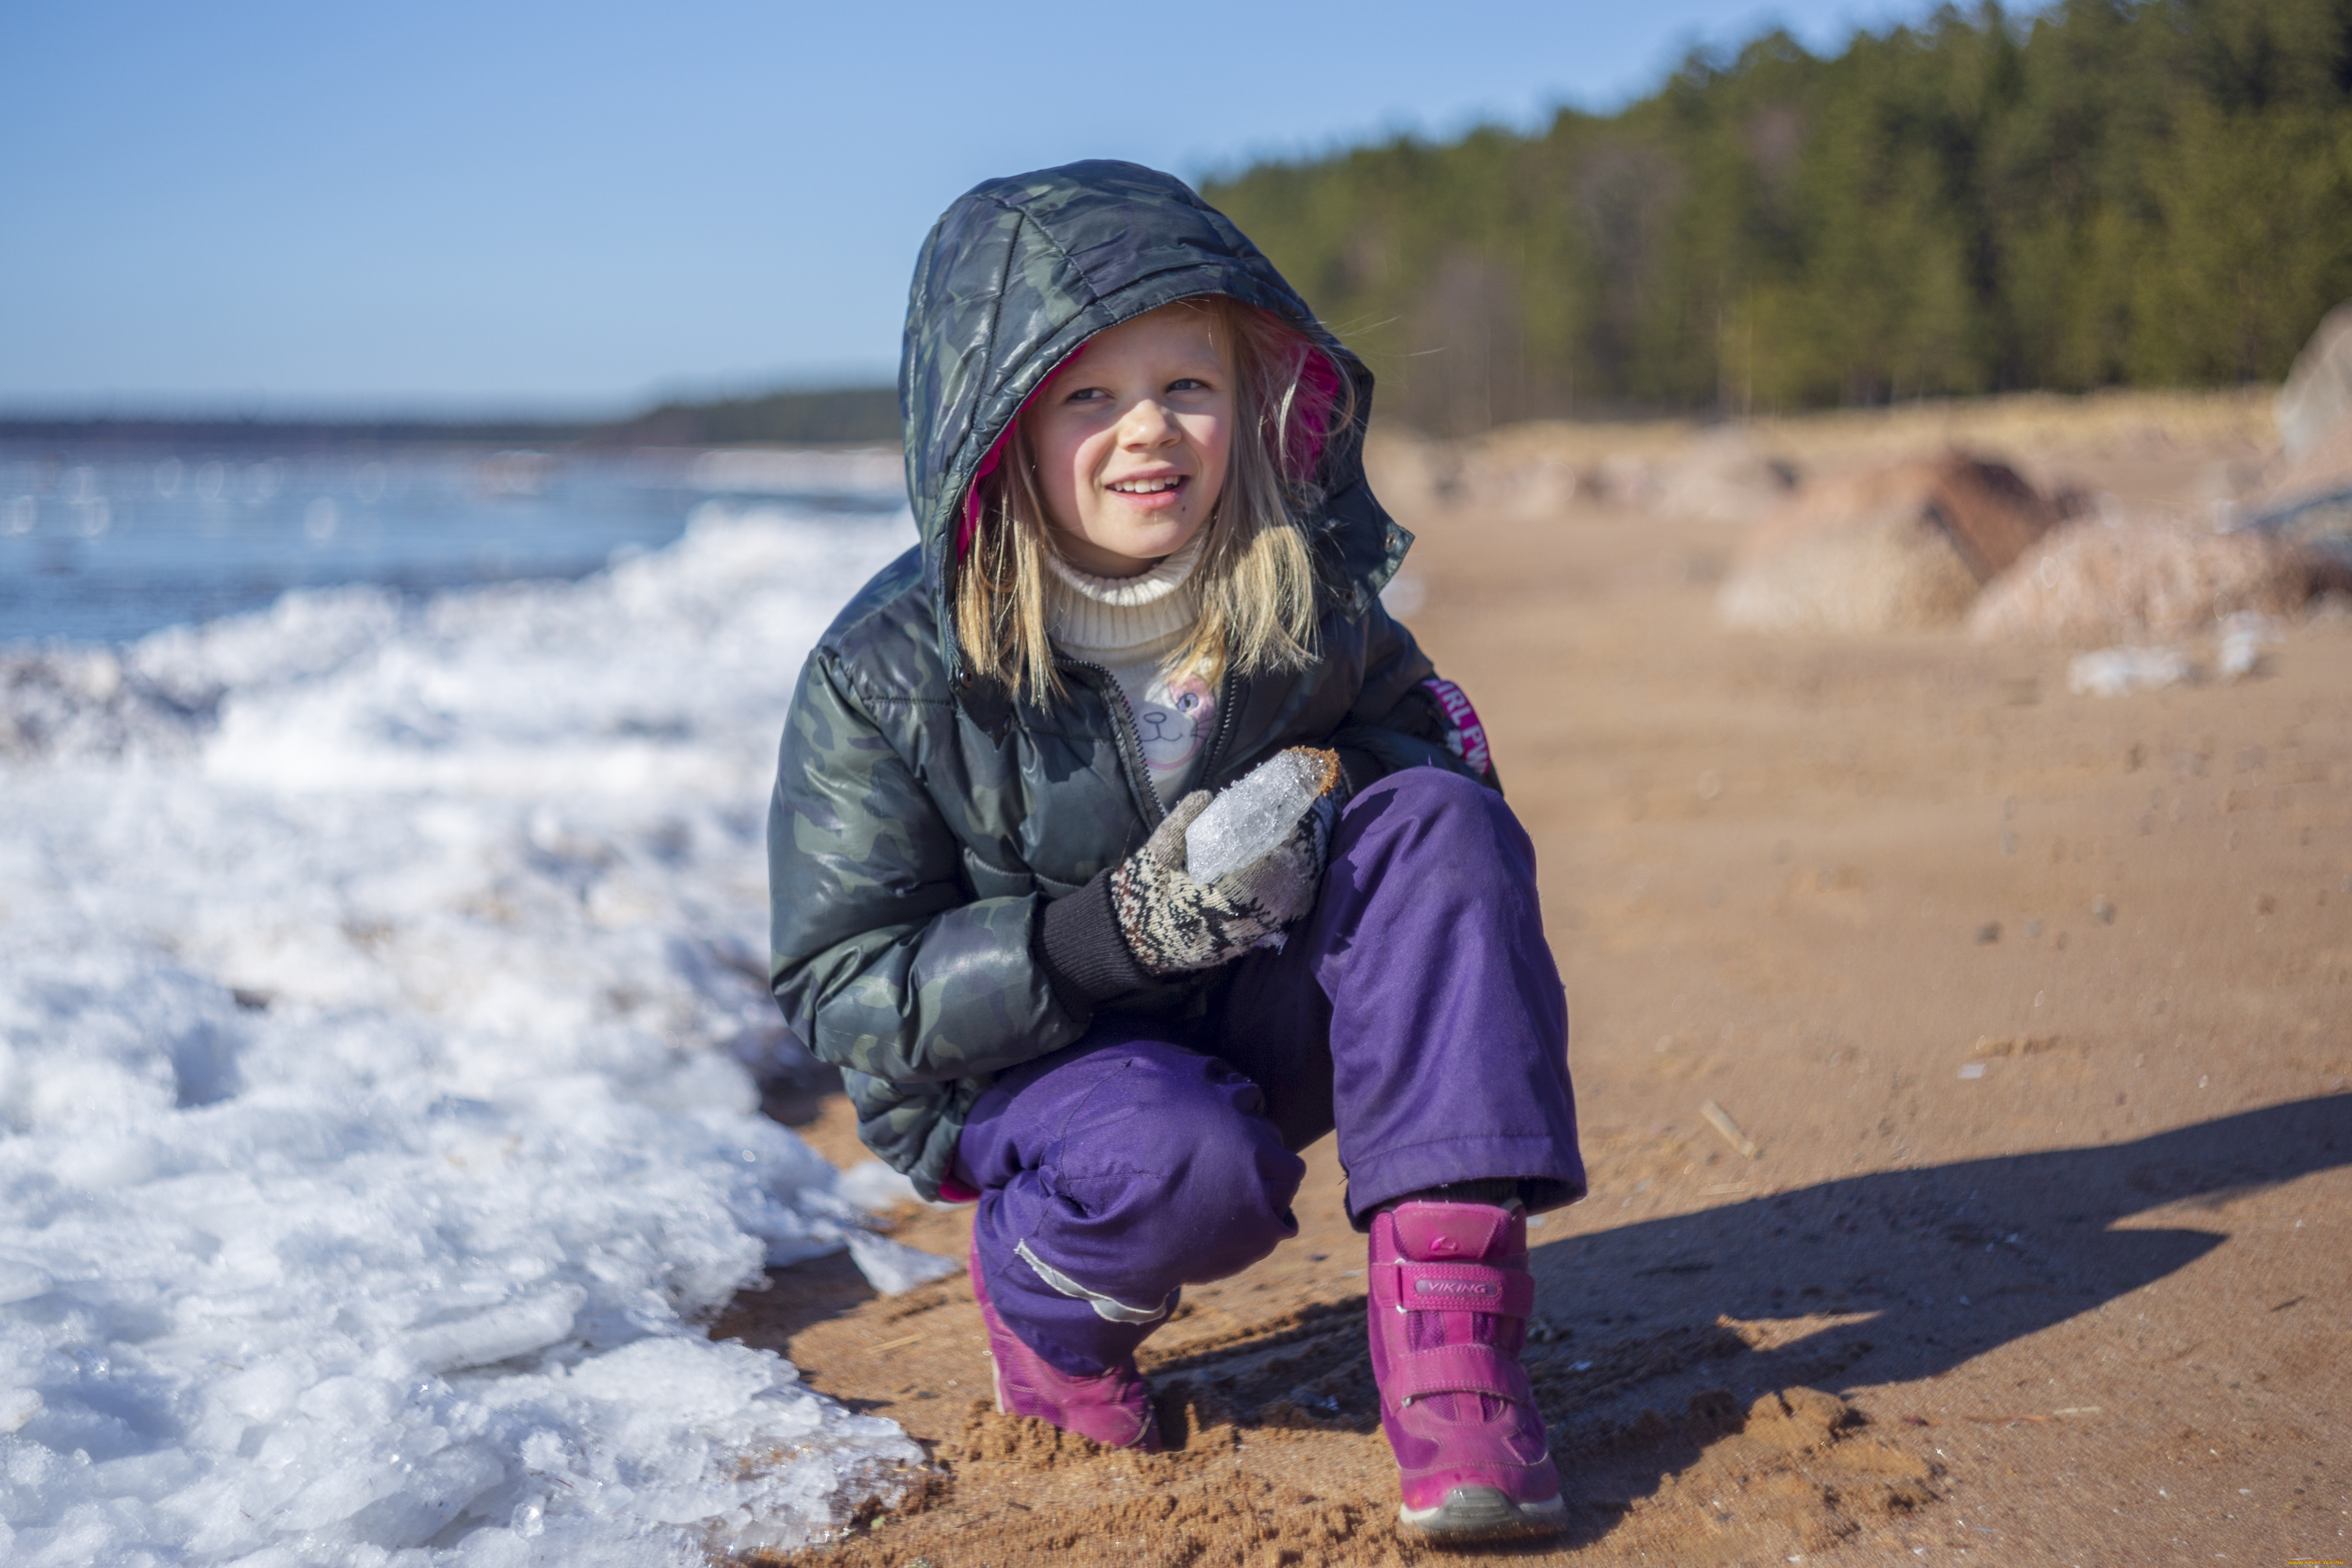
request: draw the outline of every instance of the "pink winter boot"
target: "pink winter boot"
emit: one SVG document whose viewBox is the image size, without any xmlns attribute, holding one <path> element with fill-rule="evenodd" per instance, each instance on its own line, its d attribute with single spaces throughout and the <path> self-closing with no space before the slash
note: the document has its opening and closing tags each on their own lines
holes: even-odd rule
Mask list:
<svg viewBox="0 0 2352 1568">
<path fill-rule="evenodd" d="M 994 1373 L 995 1405 L 1000 1412 L 1045 1420 L 1054 1426 L 1107 1446 L 1158 1452 L 1160 1439 L 1148 1390 L 1131 1357 L 1092 1377 L 1076 1377 L 1058 1370 L 1024 1344 L 1001 1321 L 988 1295 L 976 1243 L 968 1258 L 969 1276 L 983 1321 Z"/>
<path fill-rule="evenodd" d="M 1554 1527 L 1565 1517 L 1558 1474 L 1547 1450 L 1545 1427 L 1519 1357 L 1533 1299 L 1523 1210 L 1480 1204 L 1412 1199 L 1375 1215 L 1370 1234 L 1368 1283 L 1370 1350 L 1384 1426 L 1402 1472 L 1402 1522 L 1432 1535 L 1457 1538 Z"/>
</svg>

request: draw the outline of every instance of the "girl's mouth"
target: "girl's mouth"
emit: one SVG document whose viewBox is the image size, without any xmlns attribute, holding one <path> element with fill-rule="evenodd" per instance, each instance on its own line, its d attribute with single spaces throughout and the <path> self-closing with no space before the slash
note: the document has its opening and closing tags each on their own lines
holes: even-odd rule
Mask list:
<svg viewBox="0 0 2352 1568">
<path fill-rule="evenodd" d="M 1107 483 L 1104 488 L 1132 513 L 1150 514 L 1175 510 L 1184 506 L 1189 493 L 1189 476 L 1180 473 L 1123 479 Z"/>
</svg>

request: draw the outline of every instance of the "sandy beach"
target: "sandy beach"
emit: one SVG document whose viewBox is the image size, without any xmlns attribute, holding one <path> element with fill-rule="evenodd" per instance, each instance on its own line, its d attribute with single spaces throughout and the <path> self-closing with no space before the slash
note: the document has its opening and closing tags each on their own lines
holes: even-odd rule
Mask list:
<svg viewBox="0 0 2352 1568">
<path fill-rule="evenodd" d="M 1384 500 L 1414 532 L 1407 620 L 1486 714 L 1508 796 L 1538 845 L 1548 927 L 1566 980 L 1591 1197 L 1533 1230 L 1538 1308 L 1528 1359 L 1568 1488 L 1570 1527 L 1553 1540 L 1442 1552 L 1397 1533 L 1395 1481 L 1362 1349 L 1363 1241 L 1346 1224 L 1329 1139 L 1311 1152 L 1297 1239 L 1242 1276 L 1197 1289 L 1144 1354 L 1173 1452 L 1115 1454 L 991 1412 L 979 1319 L 962 1277 L 884 1299 L 841 1258 L 778 1270 L 713 1330 L 787 1354 L 816 1389 L 904 1424 L 938 1462 L 919 1499 L 793 1561 L 895 1565 L 1383 1563 L 1484 1555 L 1553 1563 L 2262 1563 L 2352 1556 L 2352 616 L 2325 608 L 2284 626 L 2253 677 L 2105 699 L 2069 691 L 2067 647 L 1972 641 L 1959 629 L 1838 638 L 1722 630 L 1714 595 L 1754 508 L 1693 478 L 1936 451 L 1957 438 L 2007 459 L 2038 485 L 2187 515 L 2252 480 L 2268 437 L 2258 398 L 2015 401 L 1737 427 L 1521 428 L 1466 448 L 1384 447 L 1376 469 Z M 862 1157 L 839 1100 L 797 1108 L 803 1135 L 840 1165 Z M 968 1213 L 907 1210 L 897 1238 L 961 1258 Z"/>
</svg>

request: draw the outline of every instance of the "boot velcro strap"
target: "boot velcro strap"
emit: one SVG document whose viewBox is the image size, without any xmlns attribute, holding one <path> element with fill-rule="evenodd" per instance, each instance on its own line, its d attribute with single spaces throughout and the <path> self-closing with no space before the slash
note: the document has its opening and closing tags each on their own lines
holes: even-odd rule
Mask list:
<svg viewBox="0 0 2352 1568">
<path fill-rule="evenodd" d="M 1517 1358 L 1490 1344 L 1472 1342 L 1433 1347 L 1407 1353 L 1394 1363 L 1389 1376 L 1381 1380 L 1383 1393 L 1406 1402 L 1443 1393 L 1477 1394 L 1530 1405 L 1534 1403 L 1528 1375 Z"/>
<path fill-rule="evenodd" d="M 1527 1272 L 1478 1264 L 1400 1262 L 1393 1265 L 1394 1276 L 1379 1282 L 1391 1288 L 1381 1292 L 1391 1305 L 1406 1311 L 1463 1311 L 1497 1314 L 1524 1319 L 1532 1312 L 1534 1282 Z"/>
</svg>

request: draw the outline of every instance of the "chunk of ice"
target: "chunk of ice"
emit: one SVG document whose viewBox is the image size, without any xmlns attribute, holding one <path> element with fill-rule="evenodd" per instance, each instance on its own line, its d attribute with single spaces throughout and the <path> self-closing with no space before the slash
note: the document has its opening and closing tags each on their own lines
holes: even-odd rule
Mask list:
<svg viewBox="0 0 2352 1568">
<path fill-rule="evenodd" d="M 869 1283 L 883 1295 L 898 1295 L 918 1286 L 956 1272 L 961 1266 L 951 1258 L 923 1251 L 868 1233 L 852 1231 L 847 1237 L 847 1246 L 854 1262 Z"/>
<path fill-rule="evenodd" d="M 879 1160 L 867 1159 L 842 1173 L 835 1188 L 840 1196 L 869 1213 L 885 1214 L 901 1205 L 920 1201 L 911 1181 Z"/>
<path fill-rule="evenodd" d="M 2185 683 L 2195 679 L 2195 667 L 2185 651 L 2163 647 L 2117 647 L 2076 656 L 2069 662 L 2068 687 L 2073 694 L 2114 697 Z"/>
<path fill-rule="evenodd" d="M 0 1306 L 34 1299 L 46 1293 L 53 1288 L 55 1281 L 47 1272 L 29 1264 L 0 1257 Z"/>
<path fill-rule="evenodd" d="M 2230 616 L 2224 623 L 2217 649 L 2215 669 L 2217 677 L 2225 681 L 2237 681 L 2262 671 L 2264 647 L 2281 640 L 2276 624 L 2259 615 L 2242 613 Z"/>
<path fill-rule="evenodd" d="M 1337 782 L 1337 758 L 1333 752 L 1297 747 L 1279 753 L 1219 794 L 1186 830 L 1187 872 L 1202 887 L 1249 865 L 1279 847 L 1292 833 L 1309 807 Z"/>
<path fill-rule="evenodd" d="M 553 1345 L 572 1332 L 578 1310 L 586 1300 L 586 1290 L 572 1285 L 541 1297 L 515 1301 L 453 1321 L 441 1322 L 411 1331 L 402 1344 L 408 1358 L 421 1371 L 444 1372 L 487 1365 Z"/>
</svg>

